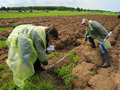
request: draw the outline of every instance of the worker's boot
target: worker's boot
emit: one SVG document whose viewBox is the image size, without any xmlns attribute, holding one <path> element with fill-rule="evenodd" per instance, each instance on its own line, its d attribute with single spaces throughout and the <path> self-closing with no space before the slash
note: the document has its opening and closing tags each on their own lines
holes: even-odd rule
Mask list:
<svg viewBox="0 0 120 90">
<path fill-rule="evenodd" d="M 102 66 L 104 68 L 106 68 L 110 66 L 109 59 L 109 57 L 107 53 L 103 55 L 105 62 Z"/>
<path fill-rule="evenodd" d="M 93 39 L 92 39 L 93 40 L 89 40 L 91 44 L 88 44 L 93 48 L 97 47 L 95 45 L 95 43 Z"/>
</svg>

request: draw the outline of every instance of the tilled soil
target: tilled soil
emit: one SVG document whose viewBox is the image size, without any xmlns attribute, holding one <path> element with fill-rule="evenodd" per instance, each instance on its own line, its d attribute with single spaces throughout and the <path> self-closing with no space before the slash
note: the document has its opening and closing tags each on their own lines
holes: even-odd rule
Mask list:
<svg viewBox="0 0 120 90">
<path fill-rule="evenodd" d="M 72 81 L 74 84 L 74 90 L 120 90 L 120 44 L 120 19 L 117 18 L 117 16 L 96 15 L 77 15 L 75 16 L 60 16 L 40 17 L 35 17 L 15 18 L 10 18 L 6 19 L 4 18 L 0 18 L 0 22 L 1 22 L 0 26 L 1 28 L 6 27 L 12 27 L 13 24 L 19 25 L 22 24 L 32 24 L 42 26 L 53 26 L 57 29 L 59 33 L 59 39 L 52 42 L 51 42 L 55 47 L 55 52 L 59 55 L 64 55 L 64 53 L 69 53 L 73 48 L 77 47 L 75 51 L 75 53 L 79 58 L 79 63 L 76 67 L 72 68 L 71 73 L 79 77 L 77 78 L 79 79 L 74 79 L 73 77 Z M 111 66 L 107 68 L 101 68 L 101 66 L 104 62 L 103 56 L 98 42 L 96 41 L 95 40 L 96 48 L 92 48 L 88 45 L 81 45 L 83 41 L 85 33 L 85 27 L 81 25 L 81 22 L 83 18 L 87 18 L 91 20 L 94 20 L 98 22 L 104 26 L 108 32 L 112 31 L 113 33 L 109 40 L 110 40 L 112 47 L 108 49 L 109 59 L 110 57 L 110 62 Z M 6 64 L 5 60 L 6 62 L 8 51 L 8 47 L 3 47 L 5 48 L 0 49 L 0 64 Z M 56 64 L 52 67 L 55 68 L 59 68 L 68 64 L 71 60 L 71 59 L 67 57 L 59 63 Z M 12 28 L 9 29 L 11 30 L 0 32 L 0 39 L 8 37 L 12 30 Z M 59 59 L 52 60 L 51 59 L 49 63 L 52 64 L 56 62 L 62 58 L 57 58 Z"/>
</svg>

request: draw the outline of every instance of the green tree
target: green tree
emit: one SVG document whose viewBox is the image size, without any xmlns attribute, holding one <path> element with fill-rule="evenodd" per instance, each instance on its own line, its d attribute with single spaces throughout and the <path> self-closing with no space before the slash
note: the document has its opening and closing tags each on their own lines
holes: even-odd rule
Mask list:
<svg viewBox="0 0 120 90">
<path fill-rule="evenodd" d="M 80 11 L 80 8 L 78 6 L 76 10 L 79 11 Z"/>
<path fill-rule="evenodd" d="M 2 6 L 1 9 L 2 10 L 6 10 L 6 7 Z"/>
<path fill-rule="evenodd" d="M 81 11 L 83 11 L 83 8 L 81 8 Z"/>
<path fill-rule="evenodd" d="M 56 10 L 61 11 L 66 11 L 67 10 L 65 6 L 60 6 L 56 8 L 58 9 Z"/>
</svg>

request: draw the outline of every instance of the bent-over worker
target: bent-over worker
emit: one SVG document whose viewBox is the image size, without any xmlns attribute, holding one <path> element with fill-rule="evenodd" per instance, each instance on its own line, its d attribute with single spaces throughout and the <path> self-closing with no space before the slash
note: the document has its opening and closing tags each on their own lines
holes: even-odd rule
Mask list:
<svg viewBox="0 0 120 90">
<path fill-rule="evenodd" d="M 57 29 L 53 27 L 35 26 L 31 24 L 23 24 L 25 25 L 20 25 L 14 28 L 13 30 L 6 41 L 9 48 L 8 57 L 6 61 L 6 62 L 11 70 L 13 71 L 13 78 L 15 82 L 15 83 L 19 88 L 23 88 L 24 84 L 24 81 L 33 75 L 34 75 L 34 73 L 41 69 L 41 70 L 45 70 L 43 69 L 45 68 L 41 67 L 41 63 L 43 65 L 47 65 L 48 63 L 47 57 L 46 54 L 46 49 L 49 45 L 48 46 L 49 41 L 53 40 L 58 38 L 58 33 Z"/>
<path fill-rule="evenodd" d="M 85 43 L 87 40 L 88 39 L 91 44 L 89 45 L 93 48 L 97 47 L 95 45 L 94 39 L 98 39 L 97 40 L 100 44 L 100 45 L 103 55 L 105 62 L 102 66 L 104 68 L 109 67 L 110 66 L 108 53 L 107 48 L 110 48 L 111 46 L 111 45 L 108 38 L 109 38 L 108 33 L 104 27 L 99 23 L 95 21 L 87 20 L 89 19 L 84 18 L 82 21 L 82 26 L 83 24 L 86 28 L 86 32 L 85 37 L 83 44 L 84 46 L 85 44 Z M 104 42 L 105 37 L 107 40 Z"/>
</svg>

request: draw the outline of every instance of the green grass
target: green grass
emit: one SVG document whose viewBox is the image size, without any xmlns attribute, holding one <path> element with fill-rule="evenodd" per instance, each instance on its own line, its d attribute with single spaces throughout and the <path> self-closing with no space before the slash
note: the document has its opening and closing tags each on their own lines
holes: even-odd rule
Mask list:
<svg viewBox="0 0 120 90">
<path fill-rule="evenodd" d="M 5 41 L 0 39 L 0 48 L 7 46 L 6 42 Z M 5 40 L 6 40 L 6 39 L 5 38 Z"/>
<path fill-rule="evenodd" d="M 38 11 L 40 12 L 36 11 L 38 12 L 33 11 L 35 12 L 0 12 L 0 18 L 15 18 L 20 17 L 18 18 L 27 17 L 34 17 L 47 16 L 53 16 L 66 15 L 84 15 L 91 14 L 104 15 L 118 15 L 118 13 L 112 12 L 101 12 L 103 13 L 99 12 L 87 11 L 86 12 L 82 11 L 83 12 L 73 11 L 49 11 L 48 13 L 44 11 Z"/>
<path fill-rule="evenodd" d="M 54 90 L 54 84 L 53 86 L 51 81 L 47 82 L 42 79 L 42 76 L 35 75 L 37 76 L 33 76 L 26 81 L 25 84 L 24 88 L 21 90 Z"/>
<path fill-rule="evenodd" d="M 0 48 L 7 46 L 6 42 L 7 38 L 0 38 Z M 10 27 L 5 27 L 7 28 L 0 28 L 0 32 L 3 31 L 9 30 Z"/>
<path fill-rule="evenodd" d="M 4 31 L 9 30 L 10 27 L 5 27 L 7 28 L 0 28 L 0 31 Z"/>
</svg>

